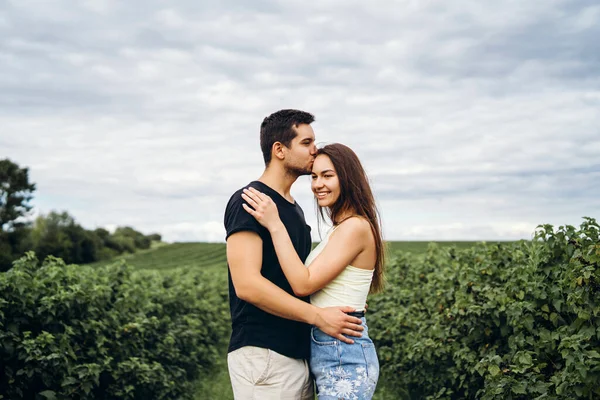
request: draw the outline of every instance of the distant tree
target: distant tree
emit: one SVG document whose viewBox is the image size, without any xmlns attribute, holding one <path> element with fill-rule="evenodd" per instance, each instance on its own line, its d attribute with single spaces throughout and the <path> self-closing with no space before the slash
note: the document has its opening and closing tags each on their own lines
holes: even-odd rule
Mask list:
<svg viewBox="0 0 600 400">
<path fill-rule="evenodd" d="M 94 232 L 98 237 L 104 241 L 105 240 L 110 236 L 110 232 L 107 230 L 103 228 L 96 228 L 94 231 Z"/>
<path fill-rule="evenodd" d="M 43 259 L 50 255 L 61 258 L 68 263 L 72 263 L 73 243 L 67 229 L 75 225 L 75 221 L 66 211 L 59 213 L 52 211 L 47 216 L 41 215 L 35 219 L 31 233 L 31 237 L 33 248 L 39 258 Z"/>
<path fill-rule="evenodd" d="M 31 249 L 30 233 L 31 231 L 30 227 L 28 226 L 18 224 L 9 231 L 0 231 L 0 272 L 10 269 L 13 261 L 23 255 L 26 251 Z"/>
<path fill-rule="evenodd" d="M 8 270 L 12 265 L 12 261 L 18 258 L 27 244 L 27 240 L 29 236 L 29 223 L 21 218 L 26 217 L 28 213 L 32 208 L 29 202 L 32 198 L 32 194 L 35 190 L 35 184 L 29 182 L 28 172 L 28 168 L 21 168 L 15 163 L 8 159 L 2 159 L 0 162 L 0 271 Z"/>
<path fill-rule="evenodd" d="M 118 227 L 112 237 L 118 238 L 122 243 L 124 238 L 133 240 L 133 252 L 136 249 L 146 249 L 150 248 L 151 243 L 151 239 L 150 239 L 140 232 L 130 227 L 127 226 L 123 227 Z M 125 240 L 125 242 L 130 243 L 130 240 Z"/>
<path fill-rule="evenodd" d="M 0 232 L 5 231 L 10 231 L 16 227 L 24 225 L 24 222 L 17 221 L 20 217 L 26 217 L 32 207 L 29 203 L 33 197 L 32 194 L 35 190 L 35 184 L 29 182 L 29 173 L 28 168 L 21 168 L 15 163 L 8 159 L 2 159 L 0 162 Z"/>
<path fill-rule="evenodd" d="M 156 241 L 160 242 L 162 240 L 162 236 L 160 234 L 156 233 L 153 233 L 146 236 L 146 237 L 152 241 Z"/>
<path fill-rule="evenodd" d="M 35 251 L 38 257 L 42 259 L 50 255 L 62 258 L 66 263 L 84 264 L 93 262 L 99 259 L 99 254 L 104 244 L 101 238 L 93 231 L 88 231 L 75 222 L 74 218 L 65 211 L 61 213 L 51 212 L 46 216 L 38 216 L 31 231 L 31 240 Z"/>
<path fill-rule="evenodd" d="M 14 259 L 12 248 L 5 237 L 6 232 L 0 232 L 0 272 L 8 270 L 11 266 Z"/>
</svg>

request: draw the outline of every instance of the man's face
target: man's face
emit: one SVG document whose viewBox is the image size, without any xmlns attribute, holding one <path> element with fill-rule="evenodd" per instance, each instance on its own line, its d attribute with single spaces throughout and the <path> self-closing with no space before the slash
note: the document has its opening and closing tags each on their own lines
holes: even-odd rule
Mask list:
<svg viewBox="0 0 600 400">
<path fill-rule="evenodd" d="M 317 151 L 315 143 L 315 135 L 311 126 L 307 124 L 296 125 L 297 136 L 292 140 L 285 159 L 285 166 L 287 171 L 297 176 L 311 174 L 313 164 Z"/>
</svg>

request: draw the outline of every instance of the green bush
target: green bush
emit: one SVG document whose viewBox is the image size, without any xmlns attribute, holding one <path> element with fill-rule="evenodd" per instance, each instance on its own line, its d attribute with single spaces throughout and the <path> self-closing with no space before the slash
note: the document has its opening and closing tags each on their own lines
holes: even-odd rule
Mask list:
<svg viewBox="0 0 600 400">
<path fill-rule="evenodd" d="M 533 240 L 509 244 L 480 245 L 468 250 L 443 249 L 432 245 L 423 257 L 399 254 L 388 270 L 389 285 L 385 292 L 369 300 L 369 322 L 372 334 L 378 348 L 382 369 L 401 397 L 419 399 L 600 399 L 600 249 L 599 226 L 594 219 L 586 218 L 579 229 L 569 226 L 555 230 L 549 225 L 540 226 Z"/>
<path fill-rule="evenodd" d="M 153 233 L 146 236 L 152 243 L 152 241 L 156 241 L 160 242 L 162 240 L 162 236 L 161 235 L 157 233 Z"/>
<path fill-rule="evenodd" d="M 136 249 L 135 238 L 131 237 L 120 234 L 113 234 L 106 242 L 106 247 L 116 250 L 120 253 L 124 253 L 126 252 L 131 254 L 135 253 Z"/>
<path fill-rule="evenodd" d="M 216 360 L 218 347 L 228 329 L 227 295 L 225 286 L 210 279 L 202 271 L 161 273 L 149 271 L 135 271 L 123 264 L 100 268 L 64 264 L 60 259 L 50 257 L 41 265 L 30 251 L 8 271 L 0 274 L 0 398 L 9 399 L 168 399 L 191 398 L 193 390 L 193 382 L 205 368 L 209 368 Z"/>
<path fill-rule="evenodd" d="M 130 227 L 124 226 L 126 227 L 118 227 L 115 231 L 114 236 L 120 240 L 127 239 L 131 241 L 133 247 L 131 252 L 135 252 L 136 249 L 146 249 L 150 248 L 151 243 L 151 239 L 141 233 Z"/>
</svg>

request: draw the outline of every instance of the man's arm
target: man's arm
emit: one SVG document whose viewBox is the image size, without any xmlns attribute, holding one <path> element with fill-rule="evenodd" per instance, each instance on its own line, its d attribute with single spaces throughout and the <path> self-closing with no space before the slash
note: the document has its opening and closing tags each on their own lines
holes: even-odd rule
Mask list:
<svg viewBox="0 0 600 400">
<path fill-rule="evenodd" d="M 360 337 L 363 329 L 360 319 L 344 314 L 355 310 L 350 307 L 333 307 L 320 309 L 292 296 L 262 276 L 260 272 L 262 263 L 262 240 L 257 233 L 249 231 L 243 231 L 232 234 L 227 240 L 227 258 L 235 292 L 239 298 L 250 303 L 267 312 L 284 318 L 298 321 L 317 326 L 324 332 L 347 343 L 354 343 L 343 335 Z"/>
</svg>

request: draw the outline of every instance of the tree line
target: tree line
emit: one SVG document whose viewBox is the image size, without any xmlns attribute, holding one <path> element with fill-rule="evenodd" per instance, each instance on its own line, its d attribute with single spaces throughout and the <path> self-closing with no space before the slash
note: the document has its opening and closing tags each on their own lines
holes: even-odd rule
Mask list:
<svg viewBox="0 0 600 400">
<path fill-rule="evenodd" d="M 45 215 L 41 215 L 33 220 L 29 219 L 32 208 L 31 202 L 37 185 L 29 181 L 29 170 L 8 159 L 0 159 L 0 271 L 5 271 L 11 268 L 13 262 L 28 251 L 34 251 L 39 259 L 45 259 L 49 254 L 61 258 L 67 263 L 84 264 L 111 258 L 124 253 L 132 253 L 139 249 L 148 249 L 153 241 L 161 241 L 161 235 L 157 233 L 146 235 L 129 226 L 119 227 L 112 233 L 102 227 L 92 230 L 84 229 L 74 218 L 65 211 L 52 211 Z"/>
</svg>

